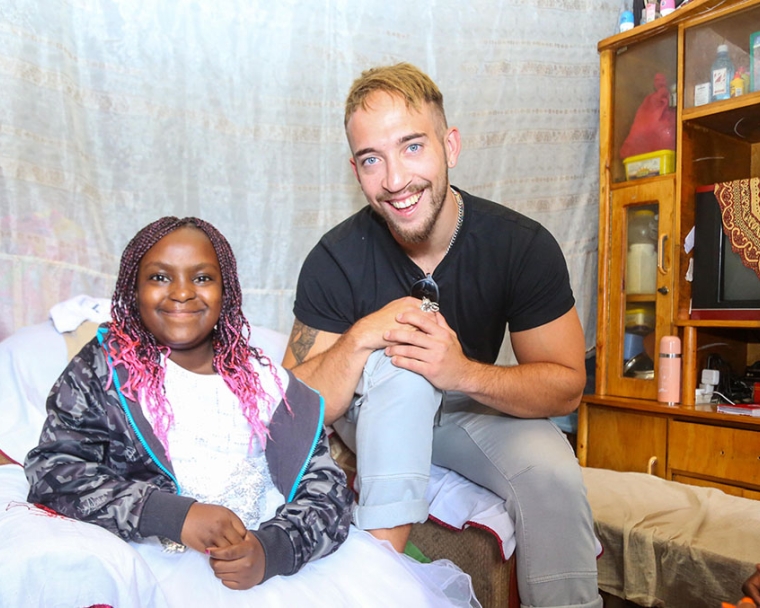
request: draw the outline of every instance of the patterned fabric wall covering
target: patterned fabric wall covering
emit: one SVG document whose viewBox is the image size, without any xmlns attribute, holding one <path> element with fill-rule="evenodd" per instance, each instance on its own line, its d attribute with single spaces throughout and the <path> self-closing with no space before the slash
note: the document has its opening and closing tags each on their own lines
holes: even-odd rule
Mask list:
<svg viewBox="0 0 760 608">
<path fill-rule="evenodd" d="M 289 332 L 296 276 L 303 258 L 324 231 L 365 204 L 349 165 L 342 116 L 342 103 L 354 77 L 372 65 L 410 61 L 429 73 L 443 89 L 450 124 L 460 127 L 465 147 L 451 182 L 477 195 L 497 200 L 541 221 L 557 236 L 567 257 L 588 346 L 594 345 L 598 198 L 598 40 L 615 32 L 620 0 L 472 0 L 435 0 L 425 3 L 328 0 L 319 3 L 236 0 L 71 0 L 13 0 L 0 6 L 0 340 L 19 327 L 44 320 L 51 305 L 80 293 L 109 298 L 123 247 L 142 226 L 162 215 L 196 215 L 214 223 L 229 239 L 238 256 L 247 314 L 252 323 Z"/>
</svg>

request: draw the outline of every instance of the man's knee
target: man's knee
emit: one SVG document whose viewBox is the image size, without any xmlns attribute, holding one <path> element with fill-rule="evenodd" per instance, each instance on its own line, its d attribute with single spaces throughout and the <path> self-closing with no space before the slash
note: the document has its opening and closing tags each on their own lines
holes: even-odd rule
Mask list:
<svg viewBox="0 0 760 608">
<path fill-rule="evenodd" d="M 405 414 L 415 411 L 426 412 L 424 415 L 435 413 L 440 405 L 442 394 L 423 376 L 405 369 L 395 366 L 383 350 L 373 351 L 366 365 L 356 392 L 356 398 L 352 406 L 356 415 L 364 406 L 377 407 L 385 409 L 401 408 Z M 414 405 L 414 411 L 408 406 Z"/>
</svg>

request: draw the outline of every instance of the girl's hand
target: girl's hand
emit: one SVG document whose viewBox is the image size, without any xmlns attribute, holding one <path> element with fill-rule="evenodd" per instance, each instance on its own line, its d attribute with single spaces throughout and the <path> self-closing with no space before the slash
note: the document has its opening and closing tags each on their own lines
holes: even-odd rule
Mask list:
<svg viewBox="0 0 760 608">
<path fill-rule="evenodd" d="M 209 549 L 210 563 L 216 577 L 220 579 L 225 586 L 231 589 L 242 590 L 248 589 L 260 583 L 264 579 L 266 561 L 263 548 L 257 537 L 248 530 L 245 536 L 241 542 L 224 548 Z"/>
<path fill-rule="evenodd" d="M 196 502 L 192 504 L 187 514 L 181 533 L 181 540 L 183 544 L 202 553 L 213 547 L 225 547 L 242 542 L 247 532 L 243 523 L 235 513 L 223 506 Z"/>
</svg>

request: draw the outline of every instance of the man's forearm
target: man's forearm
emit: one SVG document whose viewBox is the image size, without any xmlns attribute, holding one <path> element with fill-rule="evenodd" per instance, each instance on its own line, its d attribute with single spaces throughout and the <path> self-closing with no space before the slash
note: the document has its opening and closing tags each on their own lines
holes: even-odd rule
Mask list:
<svg viewBox="0 0 760 608">
<path fill-rule="evenodd" d="M 525 363 L 508 367 L 485 364 L 471 361 L 463 377 L 462 386 L 457 389 L 483 404 L 513 416 L 525 418 L 535 418 L 565 415 L 575 410 L 580 402 L 585 384 L 585 373 L 556 363 L 544 362 Z"/>
<path fill-rule="evenodd" d="M 319 392 L 325 401 L 325 424 L 330 424 L 343 415 L 350 405 L 365 365 L 371 351 L 358 349 L 353 341 L 349 331 L 341 336 L 330 348 L 293 367 L 292 371 L 301 380 Z"/>
</svg>

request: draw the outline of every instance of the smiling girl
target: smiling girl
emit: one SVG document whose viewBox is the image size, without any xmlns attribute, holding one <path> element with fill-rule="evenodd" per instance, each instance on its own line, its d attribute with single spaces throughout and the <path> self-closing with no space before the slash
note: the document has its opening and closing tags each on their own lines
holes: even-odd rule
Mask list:
<svg viewBox="0 0 760 608">
<path fill-rule="evenodd" d="M 54 387 L 48 401 L 48 414 L 39 445 L 28 455 L 25 467 L 31 486 L 29 500 L 42 503 L 69 517 L 97 524 L 132 542 L 158 536 L 166 547 L 188 547 L 210 556 L 211 568 L 226 587 L 247 589 L 277 574 L 293 574 L 308 561 L 333 552 L 346 537 L 353 498 L 343 474 L 331 458 L 321 424 L 320 397 L 247 344 L 250 327 L 241 310 L 241 293 L 234 256 L 225 238 L 211 225 L 199 219 L 166 217 L 147 226 L 134 237 L 124 251 L 112 305 L 112 321 L 75 357 Z M 277 495 L 287 497 L 287 503 L 275 516 L 271 507 Z"/>
<path fill-rule="evenodd" d="M 124 250 L 112 304 L 112 321 L 100 327 L 98 335 L 77 354 L 52 388 L 47 403 L 48 414 L 38 446 L 28 454 L 24 467 L 30 484 L 29 501 L 43 504 L 64 515 L 108 529 L 130 543 L 147 561 L 171 605 L 265 605 L 386 606 L 402 598 L 418 605 L 441 605 L 438 588 L 425 589 L 409 572 L 409 564 L 365 533 L 349 527 L 353 498 L 344 474 L 331 457 L 323 426 L 324 406 L 319 395 L 249 344 L 250 326 L 242 311 L 242 299 L 234 255 L 226 239 L 212 225 L 196 218 L 165 217 L 141 229 Z M 345 550 L 332 554 L 348 538 Z"/>
</svg>

